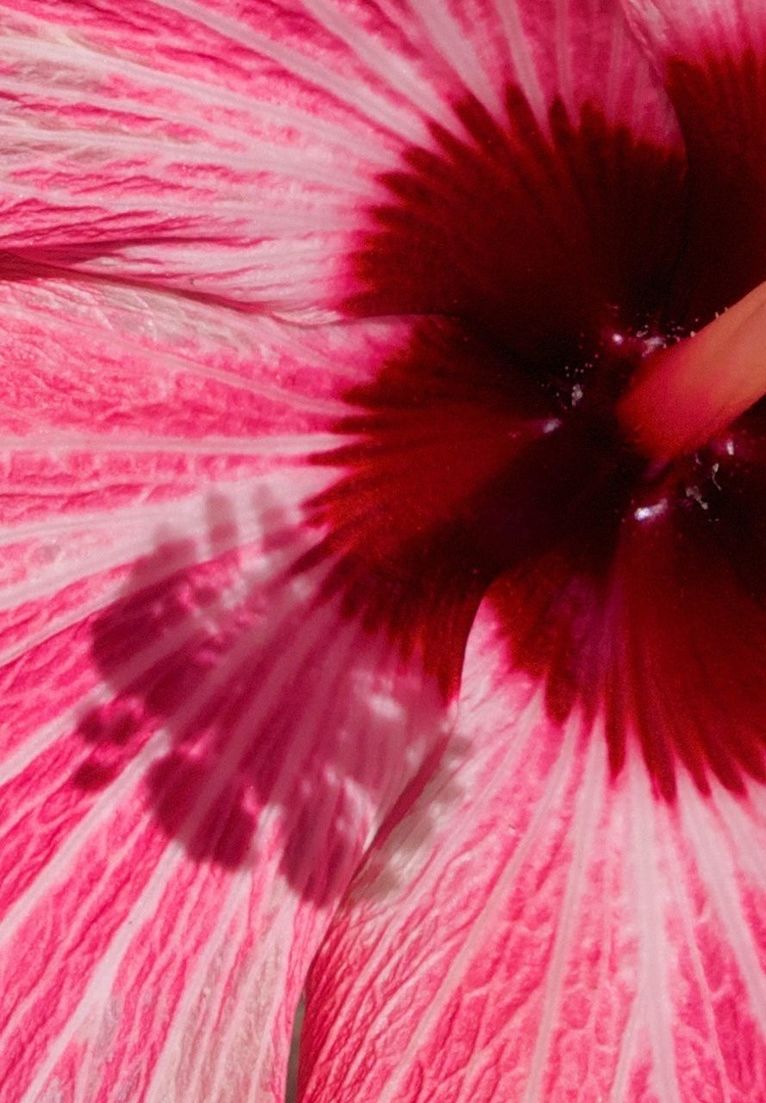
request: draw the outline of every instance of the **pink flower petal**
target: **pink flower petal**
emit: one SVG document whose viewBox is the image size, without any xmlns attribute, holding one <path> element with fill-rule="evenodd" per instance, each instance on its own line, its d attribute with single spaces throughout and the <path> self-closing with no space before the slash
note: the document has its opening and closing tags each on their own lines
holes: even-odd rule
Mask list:
<svg viewBox="0 0 766 1103">
<path fill-rule="evenodd" d="M 326 19 L 295 11 L 295 5 L 183 3 L 140 0 L 128 9 L 116 0 L 94 6 L 77 0 L 5 4 L 0 51 L 5 124 L 12 137 L 5 145 L 0 246 L 26 259 L 168 286 L 252 306 L 316 312 L 338 296 L 338 275 L 369 179 L 402 143 L 422 133 L 421 116 L 380 77 L 371 76 L 353 49 L 331 32 Z M 378 69 L 387 58 L 385 38 L 375 47 Z"/>
<path fill-rule="evenodd" d="M 718 787 L 705 799 L 684 780 L 675 809 L 653 797 L 643 766 L 635 752 L 617 783 L 610 783 L 603 732 L 585 732 L 576 718 L 562 730 L 546 719 L 540 697 L 522 676 L 511 679 L 487 617 L 469 649 L 454 758 L 422 792 L 398 826 L 380 841 L 331 928 L 311 973 L 304 1035 L 301 1103 L 412 1103 L 439 1102 L 577 1103 L 752 1103 L 766 1092 L 766 928 L 759 917 L 766 903 L 766 878 L 759 858 L 766 840 L 766 798 L 760 786 L 738 801 Z"/>
<path fill-rule="evenodd" d="M 766 14 L 761 6 L 742 0 L 622 0 L 632 24 L 649 56 L 653 55 L 679 119 L 689 160 L 689 210 L 687 222 L 687 255 L 678 272 L 673 304 L 669 304 L 670 313 L 698 328 L 724 306 L 731 305 L 766 278 L 766 214 L 762 200 L 766 183 Z"/>
<path fill-rule="evenodd" d="M 0 344 L 6 387 L 0 420 L 3 472 L 0 601 L 0 782 L 4 812 L 0 836 L 0 1082 L 9 1099 L 239 1100 L 245 1097 L 282 1101 L 292 1018 L 309 960 L 372 832 L 441 737 L 442 697 L 420 670 L 320 595 L 325 565 L 296 574 L 294 564 L 321 534 L 310 526 L 304 503 L 327 485 L 327 473 L 309 458 L 339 439 L 328 431 L 344 407 L 340 394 L 374 369 L 403 325 L 390 322 L 311 330 L 243 316 L 168 295 L 84 280 L 32 279 L 3 287 Z"/>
<path fill-rule="evenodd" d="M 603 0 L 581 0 L 565 9 L 551 0 L 518 8 L 491 0 L 363 3 L 313 0 L 302 3 L 136 0 L 128 9 L 118 0 L 91 5 L 78 0 L 3 3 L 0 70 L 7 132 L 0 203 L 0 247 L 14 257 L 164 286 L 251 307 L 318 315 L 358 294 L 358 269 L 348 261 L 369 225 L 369 207 L 386 196 L 385 181 L 414 147 L 441 152 L 448 136 L 471 147 L 489 138 L 485 114 L 506 129 L 509 98 L 514 134 L 505 136 L 515 160 L 519 142 L 534 159 L 542 135 L 525 138 L 531 120 L 546 131 L 551 111 L 576 130 L 585 106 L 610 128 L 628 125 L 635 139 L 677 146 L 674 122 L 616 6 Z M 15 274 L 16 262 L 7 255 L 2 270 Z M 531 214 L 527 197 L 518 218 Z"/>
</svg>

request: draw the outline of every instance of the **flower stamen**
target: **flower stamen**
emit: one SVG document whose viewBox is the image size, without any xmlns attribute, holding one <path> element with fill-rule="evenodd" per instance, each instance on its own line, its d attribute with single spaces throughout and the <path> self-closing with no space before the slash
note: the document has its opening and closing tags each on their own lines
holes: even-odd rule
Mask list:
<svg viewBox="0 0 766 1103">
<path fill-rule="evenodd" d="M 625 432 L 639 450 L 652 460 L 663 463 L 701 448 L 726 429 L 766 393 L 766 283 L 762 283 L 697 333 L 673 345 L 649 354 L 643 362 L 630 389 L 617 405 L 618 418 Z"/>
</svg>

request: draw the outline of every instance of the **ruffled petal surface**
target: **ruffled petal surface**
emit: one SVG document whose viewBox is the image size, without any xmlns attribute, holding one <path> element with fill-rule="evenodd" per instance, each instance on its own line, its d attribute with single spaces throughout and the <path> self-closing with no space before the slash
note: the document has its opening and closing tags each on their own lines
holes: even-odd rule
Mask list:
<svg viewBox="0 0 766 1103">
<path fill-rule="evenodd" d="M 303 1039 L 302 1103 L 406 1103 L 484 1101 L 579 1103 L 752 1103 L 766 1092 L 766 1004 L 763 852 L 766 793 L 755 785 L 738 801 L 718 787 L 705 799 L 684 780 L 675 807 L 653 797 L 643 763 L 633 754 L 618 782 L 610 785 L 603 733 L 573 721 L 563 729 L 549 721 L 534 683 L 508 674 L 506 647 L 488 612 L 477 627 L 467 659 L 454 757 L 414 799 L 398 826 L 380 840 L 340 911 L 312 969 Z"/>
<path fill-rule="evenodd" d="M 15 1103 L 40 1100 L 282 1100 L 292 1020 L 306 970 L 337 900 L 386 811 L 440 739 L 444 703 L 432 681 L 322 593 L 323 564 L 296 574 L 294 564 L 320 535 L 308 521 L 304 503 L 326 485 L 327 473 L 309 458 L 337 439 L 329 431 L 345 388 L 375 366 L 399 324 L 349 325 L 343 332 L 296 329 L 171 296 L 89 280 L 34 277 L 0 287 L 5 395 L 0 414 L 2 550 L 0 597 L 1 788 L 0 911 L 1 1094 Z"/>
<path fill-rule="evenodd" d="M 339 295 L 339 271 L 370 175 L 407 136 L 416 137 L 423 128 L 420 113 L 394 93 L 390 80 L 369 74 L 352 46 L 332 32 L 320 8 L 318 18 L 295 4 L 143 1 L 137 3 L 35 2 L 4 5 L 0 43 L 4 135 L 1 248 L 27 259 L 165 286 L 243 306 L 317 313 Z M 385 59 L 385 42 L 370 38 L 375 63 Z"/>
<path fill-rule="evenodd" d="M 544 161 L 550 128 L 563 146 L 578 127 L 630 127 L 634 137 L 679 147 L 674 121 L 615 4 L 601 0 L 525 5 L 478 0 L 471 3 L 315 0 L 300 3 L 140 0 L 127 10 L 118 0 L 4 3 L 0 47 L 4 134 L 0 248 L 31 263 L 53 264 L 166 287 L 245 307 L 315 316 L 349 307 L 392 311 L 391 297 L 408 273 L 412 258 L 395 254 L 372 288 L 361 259 L 379 247 L 368 241 L 395 189 L 394 173 L 410 166 L 414 149 L 422 159 L 457 154 L 462 187 L 484 166 L 517 210 L 504 242 L 532 219 L 516 263 L 522 271 L 538 248 L 545 278 L 570 251 L 547 239 L 561 201 L 577 235 L 592 229 L 604 243 L 603 226 L 588 227 L 601 187 L 573 163 L 562 175 Z M 520 159 L 518 179 L 500 172 L 490 149 L 497 128 L 512 160 Z M 438 180 L 428 179 L 437 231 L 454 204 Z M 427 309 L 454 311 L 456 289 L 451 300 L 432 286 Z M 398 293 L 395 310 L 422 309 L 423 303 Z M 545 196 L 543 213 L 534 209 L 529 190 Z M 571 197 L 580 187 L 586 217 Z M 618 149 L 610 173 L 621 174 Z M 580 117 L 595 106 L 598 120 Z M 410 210 L 411 225 L 422 212 Z"/>
</svg>

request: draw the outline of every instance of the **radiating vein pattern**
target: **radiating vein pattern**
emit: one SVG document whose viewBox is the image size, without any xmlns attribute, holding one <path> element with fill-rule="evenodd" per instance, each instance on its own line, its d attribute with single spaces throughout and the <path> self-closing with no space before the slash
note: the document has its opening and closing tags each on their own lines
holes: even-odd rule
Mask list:
<svg viewBox="0 0 766 1103">
<path fill-rule="evenodd" d="M 757 407 L 726 437 L 657 476 L 614 420 L 614 404 L 641 360 L 764 279 L 766 23 L 736 0 L 493 0 L 0 0 L 0 903 L 0 1101 L 12 1103 L 282 1103 L 294 1012 L 308 976 L 300 1103 L 752 1103 L 766 1092 L 766 843 L 763 612 L 764 409 Z"/>
</svg>

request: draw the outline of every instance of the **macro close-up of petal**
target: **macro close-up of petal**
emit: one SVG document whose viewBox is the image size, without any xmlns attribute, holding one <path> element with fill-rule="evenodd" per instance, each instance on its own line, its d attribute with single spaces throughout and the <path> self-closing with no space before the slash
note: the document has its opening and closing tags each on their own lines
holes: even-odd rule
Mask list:
<svg viewBox="0 0 766 1103">
<path fill-rule="evenodd" d="M 0 961 L 0 1103 L 763 1103 L 766 1083 L 766 2 L 743 0 L 0 0 Z"/>
</svg>

